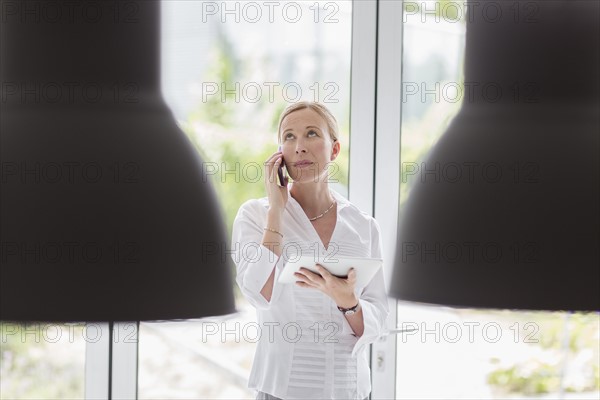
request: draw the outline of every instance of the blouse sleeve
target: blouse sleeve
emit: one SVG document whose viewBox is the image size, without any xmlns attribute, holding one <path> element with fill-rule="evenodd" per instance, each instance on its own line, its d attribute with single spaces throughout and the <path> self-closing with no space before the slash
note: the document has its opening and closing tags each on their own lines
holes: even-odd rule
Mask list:
<svg viewBox="0 0 600 400">
<path fill-rule="evenodd" d="M 283 263 L 283 258 L 278 256 L 262 244 L 263 230 L 261 219 L 264 213 L 263 206 L 256 200 L 249 200 L 240 207 L 233 224 L 232 235 L 231 255 L 236 266 L 236 281 L 242 293 L 253 306 L 259 309 L 269 309 L 278 293 L 276 289 L 278 276 Z M 270 303 L 265 299 L 260 292 L 274 268 L 276 268 L 274 285 Z"/>
<path fill-rule="evenodd" d="M 359 298 L 359 302 L 363 313 L 364 329 L 363 334 L 356 342 L 352 351 L 354 357 L 363 347 L 375 342 L 378 338 L 384 334 L 387 329 L 386 322 L 389 313 L 389 309 L 383 272 L 381 267 L 373 278 L 362 291 Z M 382 245 L 379 225 L 376 220 L 371 218 L 371 258 L 382 258 Z M 345 318 L 344 319 L 343 333 L 348 333 L 353 334 L 353 330 Z"/>
</svg>

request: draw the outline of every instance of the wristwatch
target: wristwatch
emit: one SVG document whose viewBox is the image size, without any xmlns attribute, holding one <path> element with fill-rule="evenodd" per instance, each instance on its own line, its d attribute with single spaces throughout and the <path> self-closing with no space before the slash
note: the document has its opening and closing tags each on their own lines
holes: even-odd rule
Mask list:
<svg viewBox="0 0 600 400">
<path fill-rule="evenodd" d="M 361 303 L 357 303 L 356 305 L 350 308 L 344 308 L 337 306 L 338 310 L 342 312 L 345 315 L 353 315 L 357 310 L 360 304 Z"/>
</svg>

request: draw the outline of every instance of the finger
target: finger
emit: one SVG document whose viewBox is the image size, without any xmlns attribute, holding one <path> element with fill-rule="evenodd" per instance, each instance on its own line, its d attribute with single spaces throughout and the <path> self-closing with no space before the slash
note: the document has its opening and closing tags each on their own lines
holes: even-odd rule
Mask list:
<svg viewBox="0 0 600 400">
<path fill-rule="evenodd" d="M 353 268 L 351 268 L 348 274 L 348 280 L 351 282 L 355 282 L 357 277 L 356 272 L 357 271 Z"/>
<path fill-rule="evenodd" d="M 316 267 L 320 273 L 323 279 L 326 281 L 330 279 L 331 279 L 332 275 L 329 271 L 320 264 L 316 264 Z"/>
<path fill-rule="evenodd" d="M 303 273 L 299 272 L 294 272 L 294 276 L 299 279 L 307 279 L 307 278 Z"/>
<path fill-rule="evenodd" d="M 309 280 L 309 281 L 317 283 L 321 281 L 323 278 L 317 274 L 308 269 L 304 267 L 301 267 L 300 269 L 303 275 L 304 274 Z"/>
<path fill-rule="evenodd" d="M 279 151 L 272 153 L 269 158 L 270 159 L 274 159 L 280 155 L 283 154 L 282 151 Z"/>
<path fill-rule="evenodd" d="M 297 278 L 297 282 L 305 283 L 306 284 L 310 286 L 312 286 L 316 284 L 310 280 L 307 276 L 302 274 L 303 273 L 296 272 L 295 274 L 294 272 L 295 278 L 296 280 Z"/>
<path fill-rule="evenodd" d="M 279 166 L 281 165 L 281 161 L 282 159 L 280 155 L 279 157 L 274 160 L 273 166 L 271 170 L 271 174 L 275 180 L 276 177 L 277 178 Z"/>
<path fill-rule="evenodd" d="M 311 271 L 304 267 L 300 267 L 300 269 L 296 273 L 307 279 L 310 279 L 310 275 L 313 273 Z"/>
<path fill-rule="evenodd" d="M 270 163 L 268 167 L 267 173 L 269 177 L 269 182 L 276 182 L 278 172 L 278 168 L 281 163 L 281 157 L 279 157 L 271 163 Z"/>
<path fill-rule="evenodd" d="M 298 279 L 303 282 L 309 284 L 313 283 L 312 282 L 308 275 L 309 274 L 307 274 L 300 272 L 295 272 L 294 274 L 296 279 Z"/>
<path fill-rule="evenodd" d="M 264 164 L 266 168 L 272 168 L 274 165 L 276 160 L 282 156 L 282 154 L 281 152 L 277 152 L 277 153 L 272 154 L 265 162 Z"/>
</svg>

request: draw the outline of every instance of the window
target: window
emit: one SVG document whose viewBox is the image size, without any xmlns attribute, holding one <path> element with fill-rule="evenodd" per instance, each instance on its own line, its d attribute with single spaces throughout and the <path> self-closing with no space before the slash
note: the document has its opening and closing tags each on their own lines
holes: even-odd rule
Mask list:
<svg viewBox="0 0 600 400">
<path fill-rule="evenodd" d="M 330 108 L 338 120 L 342 150 L 330 172 L 330 186 L 347 197 L 350 90 L 350 54 L 352 5 L 350 1 L 286 1 L 269 4 L 257 2 L 164 1 L 163 6 L 163 92 L 180 125 L 197 148 L 212 174 L 212 181 L 222 205 L 230 238 L 232 223 L 240 205 L 248 199 L 264 197 L 263 162 L 278 148 L 276 131 L 279 113 L 290 103 L 300 100 L 320 101 Z M 138 395 L 140 399 L 167 398 L 254 398 L 255 394 L 247 387 L 257 339 L 255 311 L 245 300 L 236 287 L 236 307 L 240 312 L 230 318 L 211 318 L 195 321 L 140 324 Z"/>
<path fill-rule="evenodd" d="M 427 307 L 399 301 L 397 311 L 398 328 L 405 330 L 397 335 L 397 365 L 396 398 L 416 399 L 421 398 L 499 398 L 516 397 L 541 398 L 598 397 L 600 386 L 598 371 L 599 349 L 599 314 L 566 314 L 562 313 L 462 310 L 445 307 Z M 420 179 L 423 158 L 439 138 L 458 111 L 465 91 L 462 70 L 465 36 L 464 10 L 459 2 L 405 2 L 404 7 L 401 158 L 401 214 L 413 180 Z"/>
</svg>

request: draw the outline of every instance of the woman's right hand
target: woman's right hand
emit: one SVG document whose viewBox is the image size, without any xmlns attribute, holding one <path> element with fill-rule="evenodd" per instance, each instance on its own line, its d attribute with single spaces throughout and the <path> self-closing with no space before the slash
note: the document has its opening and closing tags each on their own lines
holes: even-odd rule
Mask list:
<svg viewBox="0 0 600 400">
<path fill-rule="evenodd" d="M 285 208 L 288 198 L 288 188 L 287 190 L 288 176 L 285 177 L 285 182 L 286 186 L 283 187 L 279 186 L 278 169 L 281 164 L 283 159 L 283 155 L 281 151 L 277 151 L 269 157 L 265 163 L 265 182 L 270 208 L 282 212 Z"/>
</svg>

